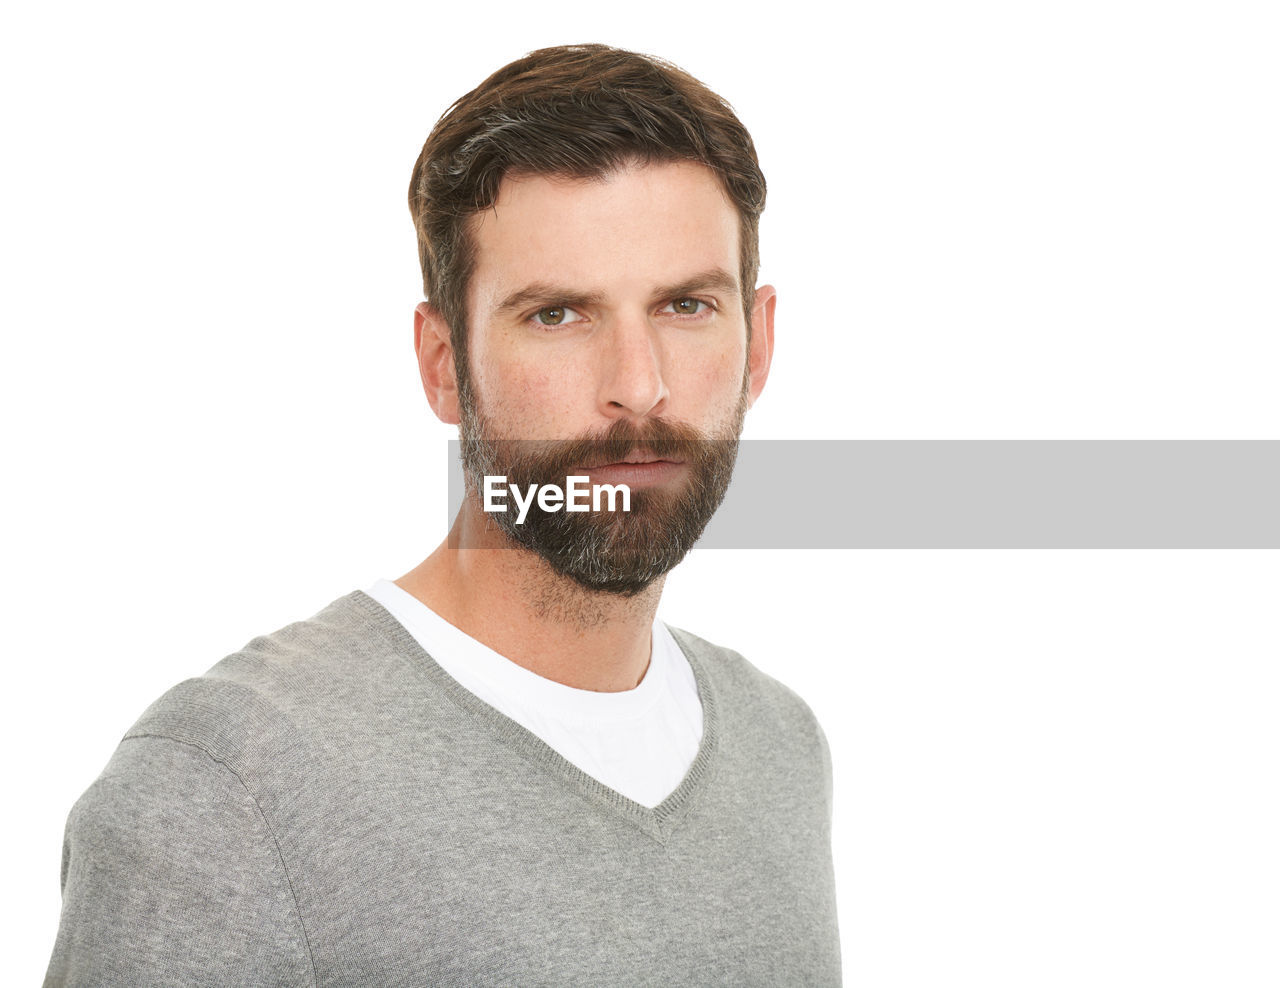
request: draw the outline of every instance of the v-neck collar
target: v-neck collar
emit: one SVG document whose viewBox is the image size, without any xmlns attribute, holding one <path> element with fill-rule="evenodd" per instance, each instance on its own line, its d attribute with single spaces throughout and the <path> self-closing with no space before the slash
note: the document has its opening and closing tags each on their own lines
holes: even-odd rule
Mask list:
<svg viewBox="0 0 1280 988">
<path fill-rule="evenodd" d="M 654 808 L 643 806 L 580 769 L 531 731 L 469 691 L 437 663 L 394 616 L 369 595 L 357 589 L 347 597 L 403 655 L 457 706 L 487 724 L 500 738 L 602 811 L 621 817 L 657 841 L 665 844 L 699 793 L 709 784 L 719 744 L 720 722 L 716 694 L 707 670 L 682 630 L 669 628 L 693 672 L 703 713 L 703 731 L 697 754 L 679 785 Z"/>
</svg>

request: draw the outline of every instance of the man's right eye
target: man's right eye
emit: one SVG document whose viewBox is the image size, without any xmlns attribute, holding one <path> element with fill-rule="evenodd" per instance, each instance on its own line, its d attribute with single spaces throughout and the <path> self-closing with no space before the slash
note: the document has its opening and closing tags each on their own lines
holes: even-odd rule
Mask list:
<svg viewBox="0 0 1280 988">
<path fill-rule="evenodd" d="M 583 317 L 574 310 L 565 306 L 548 306 L 540 309 L 535 313 L 534 318 L 539 324 L 546 326 L 558 326 L 580 321 Z"/>
</svg>

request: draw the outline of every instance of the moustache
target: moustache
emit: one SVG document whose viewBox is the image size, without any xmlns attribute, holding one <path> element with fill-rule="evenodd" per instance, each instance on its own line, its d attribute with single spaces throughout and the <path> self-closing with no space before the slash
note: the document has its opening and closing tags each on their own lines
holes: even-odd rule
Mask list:
<svg viewBox="0 0 1280 988">
<path fill-rule="evenodd" d="M 504 447 L 510 475 L 537 473 L 539 479 L 550 480 L 566 476 L 575 470 L 588 469 L 614 463 L 662 460 L 697 463 L 714 457 L 713 445 L 729 442 L 736 446 L 737 440 L 712 439 L 687 423 L 653 418 L 643 423 L 620 419 L 604 430 L 584 436 L 565 440 L 498 440 L 495 445 Z"/>
</svg>

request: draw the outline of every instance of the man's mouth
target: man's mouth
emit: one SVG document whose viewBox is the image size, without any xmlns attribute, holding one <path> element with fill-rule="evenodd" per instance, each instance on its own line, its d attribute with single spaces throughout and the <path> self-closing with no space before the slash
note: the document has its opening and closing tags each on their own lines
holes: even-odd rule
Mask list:
<svg viewBox="0 0 1280 988">
<path fill-rule="evenodd" d="M 575 473 L 589 475 L 592 483 L 625 484 L 632 488 L 650 486 L 667 482 L 683 471 L 685 464 L 683 459 L 661 456 L 646 449 L 634 449 L 624 459 L 575 468 Z"/>
</svg>

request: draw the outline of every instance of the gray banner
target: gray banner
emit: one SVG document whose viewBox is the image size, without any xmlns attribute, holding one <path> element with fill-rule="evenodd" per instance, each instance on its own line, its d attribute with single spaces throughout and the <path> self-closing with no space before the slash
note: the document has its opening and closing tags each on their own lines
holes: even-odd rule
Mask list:
<svg viewBox="0 0 1280 988">
<path fill-rule="evenodd" d="M 1167 441 L 1032 440 L 902 441 L 755 440 L 742 442 L 729 492 L 697 545 L 705 549 L 1280 549 L 1280 441 L 1173 440 Z M 457 441 L 449 442 L 449 522 L 461 504 L 464 487 Z"/>
</svg>

